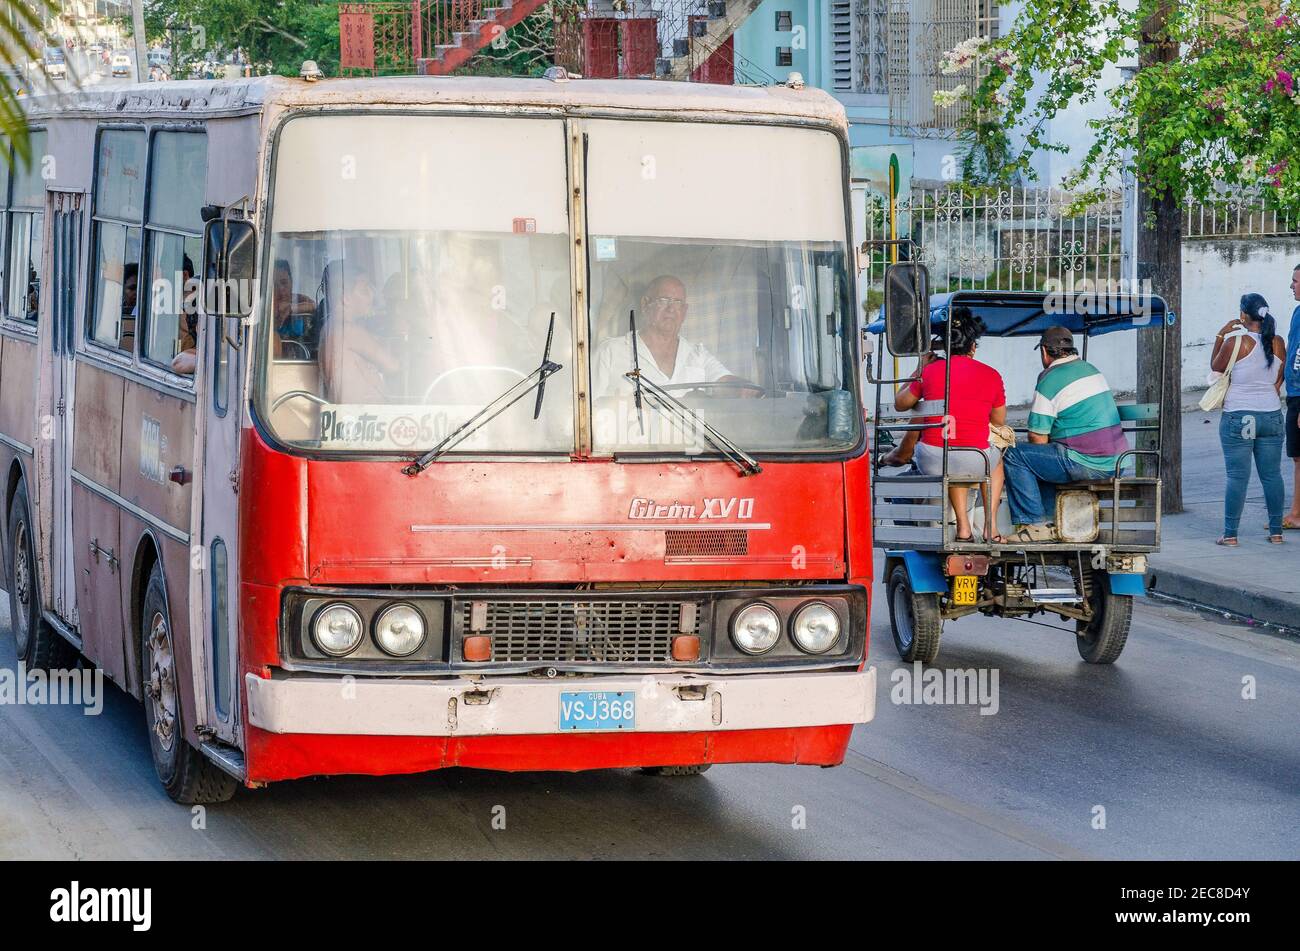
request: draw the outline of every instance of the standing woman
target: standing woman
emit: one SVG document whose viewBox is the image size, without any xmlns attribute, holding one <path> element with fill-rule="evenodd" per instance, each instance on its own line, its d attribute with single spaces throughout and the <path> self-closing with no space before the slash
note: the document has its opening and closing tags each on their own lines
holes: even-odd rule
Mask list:
<svg viewBox="0 0 1300 951">
<path fill-rule="evenodd" d="M 1220 373 L 1228 371 L 1238 340 L 1241 346 L 1231 372 L 1220 423 L 1220 435 L 1226 469 L 1225 528 L 1218 545 L 1237 546 L 1239 522 L 1244 506 L 1250 476 L 1252 458 L 1265 495 L 1269 521 L 1269 541 L 1277 545 L 1283 542 L 1284 487 L 1280 469 L 1283 423 L 1279 393 L 1283 381 L 1285 342 L 1275 335 L 1275 322 L 1263 297 L 1255 292 L 1241 297 L 1239 319 L 1228 323 L 1217 334 L 1210 367 Z"/>
</svg>

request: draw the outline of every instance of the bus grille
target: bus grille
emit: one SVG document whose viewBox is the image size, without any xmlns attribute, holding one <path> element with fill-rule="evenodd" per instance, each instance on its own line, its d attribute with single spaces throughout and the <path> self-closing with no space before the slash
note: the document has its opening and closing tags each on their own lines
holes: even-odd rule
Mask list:
<svg viewBox="0 0 1300 951">
<path fill-rule="evenodd" d="M 479 633 L 491 637 L 493 663 L 602 663 L 619 664 L 671 662 L 671 641 L 679 633 L 699 634 L 699 605 L 691 601 L 683 612 L 683 602 L 668 600 L 639 601 L 627 600 L 588 600 L 487 600 L 485 626 Z M 462 630 L 468 634 L 471 629 L 471 602 L 462 603 Z M 681 630 L 684 615 L 689 629 Z"/>
<path fill-rule="evenodd" d="M 665 535 L 665 557 L 672 559 L 683 559 L 717 557 L 732 555 L 748 555 L 748 532 L 744 530 L 728 529 L 713 530 L 666 530 Z"/>
</svg>

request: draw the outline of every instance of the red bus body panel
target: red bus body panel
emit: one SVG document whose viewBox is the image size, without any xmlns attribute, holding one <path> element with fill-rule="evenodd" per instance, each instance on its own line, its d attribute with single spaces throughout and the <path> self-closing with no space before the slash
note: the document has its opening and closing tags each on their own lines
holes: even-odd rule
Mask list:
<svg viewBox="0 0 1300 951">
<path fill-rule="evenodd" d="M 253 429 L 246 429 L 242 458 L 240 673 L 266 677 L 280 663 L 278 641 L 280 599 L 284 586 L 464 584 L 518 585 L 591 582 L 628 583 L 653 581 L 723 584 L 740 581 L 844 581 L 870 585 L 870 517 L 866 501 L 867 461 L 765 462 L 762 474 L 742 479 L 729 463 L 501 462 L 438 462 L 417 477 L 404 475 L 397 460 L 311 460 L 276 451 Z M 250 783 L 332 773 L 405 773 L 456 766 L 512 770 L 561 770 L 713 762 L 771 762 L 834 765 L 842 761 L 851 726 L 656 734 L 433 737 L 272 734 L 247 725 L 245 753 Z M 748 527 L 748 553 L 706 563 L 665 558 L 665 528 L 706 529 L 719 526 Z M 651 500 L 678 518 L 628 519 L 634 499 Z"/>
</svg>

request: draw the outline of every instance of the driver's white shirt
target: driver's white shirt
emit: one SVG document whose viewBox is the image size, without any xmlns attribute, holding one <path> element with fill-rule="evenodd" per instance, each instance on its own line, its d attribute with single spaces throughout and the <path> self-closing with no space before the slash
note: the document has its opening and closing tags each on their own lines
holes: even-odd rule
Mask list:
<svg viewBox="0 0 1300 951">
<path fill-rule="evenodd" d="M 671 377 L 662 371 L 642 337 L 638 334 L 637 347 L 639 368 L 646 379 L 661 386 L 684 383 L 713 382 L 732 373 L 702 344 L 696 344 L 679 335 L 676 357 Z M 632 337 L 630 333 L 605 340 L 598 348 L 593 366 L 594 392 L 595 397 L 628 395 L 634 392 L 634 384 L 623 375 L 633 370 Z"/>
</svg>

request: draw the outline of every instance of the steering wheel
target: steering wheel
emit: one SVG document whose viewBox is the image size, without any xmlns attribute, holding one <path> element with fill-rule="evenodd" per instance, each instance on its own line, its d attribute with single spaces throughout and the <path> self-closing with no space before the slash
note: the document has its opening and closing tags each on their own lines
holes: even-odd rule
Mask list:
<svg viewBox="0 0 1300 951">
<path fill-rule="evenodd" d="M 737 380 L 733 381 L 707 381 L 661 384 L 659 388 L 666 391 L 679 390 L 691 390 L 698 389 L 705 390 L 724 389 L 742 389 L 754 391 L 765 396 L 766 392 L 765 387 L 746 381 Z"/>
<path fill-rule="evenodd" d="M 433 391 L 445 380 L 457 373 L 470 372 L 497 371 L 510 374 L 524 380 L 529 375 L 511 367 L 479 365 L 467 365 L 448 370 L 436 377 L 427 388 L 422 398 L 423 403 L 430 403 Z"/>
</svg>

